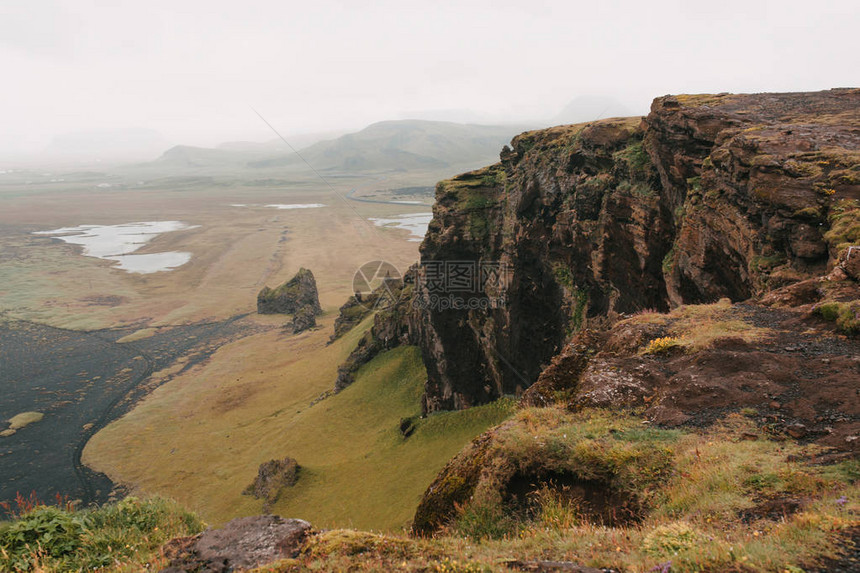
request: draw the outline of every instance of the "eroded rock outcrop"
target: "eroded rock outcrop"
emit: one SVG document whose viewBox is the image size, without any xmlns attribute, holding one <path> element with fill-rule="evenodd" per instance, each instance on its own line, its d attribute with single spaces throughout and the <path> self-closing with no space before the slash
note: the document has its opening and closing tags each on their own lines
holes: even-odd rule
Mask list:
<svg viewBox="0 0 860 573">
<path fill-rule="evenodd" d="M 333 342 L 338 339 L 351 330 L 356 326 L 374 310 L 376 306 L 377 298 L 372 294 L 363 296 L 359 293 L 350 297 L 340 308 L 334 326 L 334 332 L 330 338 L 329 343 Z"/>
<path fill-rule="evenodd" d="M 591 125 L 565 126 L 520 135 L 513 140 L 513 149 L 503 151 L 501 164 L 439 183 L 433 221 L 421 249 L 422 265 L 453 261 L 499 262 L 505 274 L 504 304 L 488 309 L 459 310 L 430 308 L 425 317 L 423 348 L 428 369 L 427 411 L 467 407 L 527 388 L 570 335 L 587 323 L 640 308 L 669 308 L 660 268 L 670 246 L 664 238 L 671 233 L 671 218 L 660 202 L 660 180 L 643 149 L 641 121 L 637 118 L 597 122 Z"/>
<path fill-rule="evenodd" d="M 298 480 L 300 467 L 295 459 L 288 457 L 281 460 L 270 460 L 261 464 L 258 470 L 258 474 L 253 482 L 242 493 L 246 495 L 252 495 L 258 499 L 263 499 L 263 512 L 268 513 L 286 488 L 294 486 Z"/>
<path fill-rule="evenodd" d="M 697 96 L 669 96 L 656 99 L 646 120 L 646 147 L 661 177 L 664 201 L 671 211 L 677 229 L 672 254 L 666 261 L 666 279 L 669 295 L 674 303 L 709 302 L 724 296 L 738 300 L 809 277 L 819 275 L 836 262 L 847 246 L 860 237 L 837 230 L 840 211 L 856 209 L 860 191 L 860 90 L 835 90 L 813 93 Z"/>
<path fill-rule="evenodd" d="M 860 89 L 845 89 L 814 93 L 698 96 L 668 96 L 656 99 L 647 118 L 613 119 L 524 133 L 501 152 L 501 163 L 438 183 L 434 217 L 421 248 L 421 273 L 446 262 L 500 263 L 506 272 L 502 305 L 470 307 L 468 302 L 499 293 L 480 283 L 454 294 L 467 303 L 462 310 L 426 304 L 418 322 L 420 344 L 428 374 L 424 411 L 471 407 L 528 388 L 573 335 L 584 327 L 603 328 L 623 315 L 649 309 L 663 311 L 680 304 L 712 302 L 722 298 L 739 301 L 824 274 L 834 268 L 860 239 Z M 416 291 L 421 299 L 430 300 L 426 279 L 417 281 Z"/>
<path fill-rule="evenodd" d="M 356 301 L 359 308 L 366 310 L 366 314 L 375 311 L 373 326 L 364 334 L 345 362 L 339 366 L 334 391 L 339 392 L 354 382 L 358 369 L 383 351 L 392 349 L 402 345 L 418 344 L 420 339 L 419 324 L 420 313 L 413 307 L 415 280 L 415 268 L 410 268 L 401 279 L 387 279 L 369 296 L 365 296 L 361 302 L 352 296 L 351 301 Z M 353 304 L 347 303 L 341 310 L 341 314 L 358 313 Z M 333 339 L 338 336 L 337 325 Z"/>
<path fill-rule="evenodd" d="M 257 295 L 257 311 L 261 314 L 293 314 L 293 320 L 291 324 L 293 331 L 297 333 L 316 326 L 316 316 L 322 313 L 315 278 L 310 270 L 301 268 L 294 277 L 285 283 L 273 289 L 266 286 Z"/>
</svg>

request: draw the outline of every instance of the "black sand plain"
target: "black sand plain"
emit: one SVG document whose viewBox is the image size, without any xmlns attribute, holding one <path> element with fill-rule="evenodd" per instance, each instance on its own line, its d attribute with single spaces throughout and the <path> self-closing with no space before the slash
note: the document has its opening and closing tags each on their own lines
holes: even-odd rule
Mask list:
<svg viewBox="0 0 860 573">
<path fill-rule="evenodd" d="M 87 332 L 67 330 L 23 321 L 0 322 L 0 431 L 6 429 L 8 420 L 19 413 L 35 411 L 43 413 L 44 418 L 0 439 L 0 502 L 13 500 L 19 493 L 26 497 L 33 493 L 41 500 L 53 501 L 58 494 L 87 505 L 110 500 L 115 485 L 103 474 L 94 472 L 81 463 L 81 454 L 86 443 L 94 433 L 129 410 L 137 400 L 153 388 L 145 383 L 152 373 L 168 366 L 181 356 L 188 355 L 183 370 L 209 357 L 218 345 L 248 327 L 234 317 L 223 321 L 160 328 L 153 336 L 132 342 L 116 342 L 136 329 L 103 330 Z"/>
</svg>

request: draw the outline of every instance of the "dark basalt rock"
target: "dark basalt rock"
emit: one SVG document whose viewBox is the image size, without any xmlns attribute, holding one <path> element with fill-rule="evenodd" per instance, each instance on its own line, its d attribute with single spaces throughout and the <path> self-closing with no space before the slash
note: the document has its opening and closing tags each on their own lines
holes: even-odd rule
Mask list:
<svg viewBox="0 0 860 573">
<path fill-rule="evenodd" d="M 293 319 L 288 327 L 294 334 L 316 327 L 316 316 L 322 313 L 315 278 L 310 270 L 301 268 L 293 278 L 274 289 L 265 286 L 258 294 L 257 301 L 257 309 L 259 314 L 293 314 Z"/>
<path fill-rule="evenodd" d="M 173 539 L 164 546 L 163 551 L 169 561 L 168 566 L 161 573 L 193 572 L 198 573 L 224 573 L 255 568 L 286 558 L 294 557 L 298 554 L 312 526 L 303 520 L 282 518 L 271 514 L 233 519 L 222 528 L 212 529 L 193 537 Z"/>
<path fill-rule="evenodd" d="M 294 458 L 287 457 L 282 460 L 270 460 L 259 465 L 258 474 L 253 483 L 248 486 L 242 493 L 246 495 L 253 495 L 256 499 L 264 499 L 263 512 L 268 512 L 278 499 L 285 488 L 293 486 L 298 480 L 300 467 Z"/>
<path fill-rule="evenodd" d="M 860 281 L 860 245 L 849 248 L 849 249 L 846 253 L 845 259 L 841 266 L 846 275 L 856 281 Z"/>
<path fill-rule="evenodd" d="M 588 365 L 590 359 L 600 344 L 600 335 L 589 329 L 578 333 L 571 342 L 557 355 L 553 359 L 549 366 L 543 370 L 537 381 L 525 391 L 520 400 L 520 405 L 526 407 L 534 406 L 543 407 L 550 405 L 558 401 L 560 397 L 575 390 L 577 384 L 582 373 Z"/>
<path fill-rule="evenodd" d="M 676 305 L 711 302 L 724 298 L 740 301 L 837 270 L 845 279 L 860 275 L 860 238 L 860 121 L 860 89 L 844 89 L 813 93 L 695 96 L 668 96 L 655 99 L 648 117 L 606 120 L 523 133 L 501 152 L 501 163 L 438 183 L 433 219 L 421 248 L 421 267 L 452 261 L 503 263 L 508 278 L 502 306 L 458 310 L 431 306 L 409 318 L 429 373 L 423 403 L 425 412 L 469 407 L 527 389 L 579 329 L 608 327 L 621 315 L 649 309 L 664 311 Z M 429 294 L 420 280 L 415 289 L 420 298 Z M 479 292 L 455 293 L 465 299 L 478 298 Z"/>
<path fill-rule="evenodd" d="M 333 342 L 341 337 L 367 317 L 375 308 L 378 296 L 373 293 L 365 295 L 357 294 L 351 297 L 340 307 L 338 316 L 335 320 L 334 328 L 334 332 L 330 339 L 329 343 Z"/>
<path fill-rule="evenodd" d="M 311 305 L 307 305 L 300 308 L 295 314 L 291 323 L 291 326 L 293 333 L 299 333 L 312 328 L 316 327 L 316 315 L 317 313 Z"/>
</svg>

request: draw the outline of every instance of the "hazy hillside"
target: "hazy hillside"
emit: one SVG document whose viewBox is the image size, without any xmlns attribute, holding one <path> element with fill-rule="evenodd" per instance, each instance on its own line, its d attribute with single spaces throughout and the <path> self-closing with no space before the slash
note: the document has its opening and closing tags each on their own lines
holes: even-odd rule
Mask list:
<svg viewBox="0 0 860 573">
<path fill-rule="evenodd" d="M 234 151 L 264 152 L 273 154 L 278 153 L 286 153 L 290 151 L 289 147 L 280 137 L 274 137 L 271 139 L 263 142 L 243 141 L 229 141 L 217 145 L 216 149 Z M 309 146 L 321 141 L 333 139 L 341 136 L 350 131 L 346 129 L 341 129 L 322 132 L 318 132 L 294 134 L 286 134 L 285 138 L 294 148 L 299 149 Z"/>
<path fill-rule="evenodd" d="M 258 158 L 263 154 L 272 152 L 263 150 L 207 148 L 182 145 L 177 145 L 164 152 L 151 166 L 158 167 L 194 168 L 199 167 L 221 167 L 228 165 L 239 167 L 243 166 L 250 160 Z"/>
<path fill-rule="evenodd" d="M 452 168 L 450 172 L 461 171 L 497 161 L 499 149 L 510 141 L 512 137 L 525 130 L 528 126 L 490 126 L 419 120 L 393 120 L 373 124 L 357 132 L 319 142 L 320 134 L 288 138 L 289 142 L 314 169 L 339 172 L 398 171 Z M 167 150 L 155 161 L 144 166 L 162 169 L 166 167 L 178 169 L 276 169 L 293 168 L 306 169 L 305 163 L 281 139 L 258 143 L 244 142 L 230 142 L 211 148 L 177 145 Z"/>
<path fill-rule="evenodd" d="M 489 126 L 418 120 L 401 120 L 375 123 L 356 133 L 348 134 L 333 140 L 320 142 L 301 150 L 302 156 L 317 169 L 352 171 L 383 170 L 398 170 L 479 164 L 496 161 L 499 149 L 515 135 L 523 131 L 526 126 Z M 249 164 L 253 167 L 287 166 L 302 163 L 293 153 Z"/>
</svg>

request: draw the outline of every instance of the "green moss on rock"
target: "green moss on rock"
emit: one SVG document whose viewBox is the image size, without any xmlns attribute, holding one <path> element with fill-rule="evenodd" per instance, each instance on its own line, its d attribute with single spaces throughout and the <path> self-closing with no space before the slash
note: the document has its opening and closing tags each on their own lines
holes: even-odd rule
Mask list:
<svg viewBox="0 0 860 573">
<path fill-rule="evenodd" d="M 257 301 L 257 309 L 259 314 L 294 314 L 294 319 L 292 325 L 294 332 L 299 332 L 315 326 L 315 317 L 322 313 L 316 283 L 312 272 L 302 267 L 293 278 L 274 289 L 265 286 L 258 294 Z"/>
</svg>

